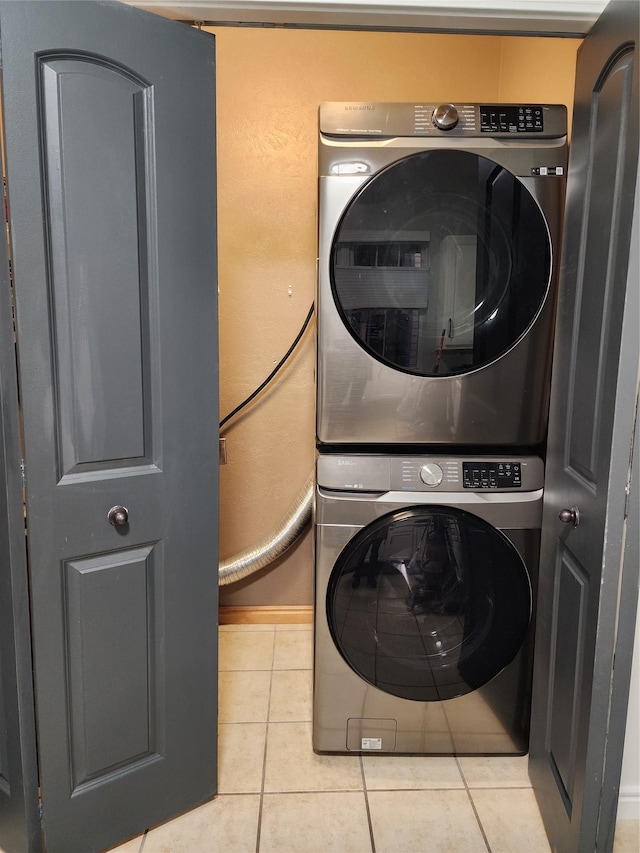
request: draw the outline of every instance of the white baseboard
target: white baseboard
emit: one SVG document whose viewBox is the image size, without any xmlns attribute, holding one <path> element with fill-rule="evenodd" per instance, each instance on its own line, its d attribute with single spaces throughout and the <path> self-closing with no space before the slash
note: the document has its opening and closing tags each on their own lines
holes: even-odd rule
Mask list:
<svg viewBox="0 0 640 853">
<path fill-rule="evenodd" d="M 640 787 L 623 786 L 620 791 L 618 803 L 617 820 L 640 820 Z"/>
</svg>

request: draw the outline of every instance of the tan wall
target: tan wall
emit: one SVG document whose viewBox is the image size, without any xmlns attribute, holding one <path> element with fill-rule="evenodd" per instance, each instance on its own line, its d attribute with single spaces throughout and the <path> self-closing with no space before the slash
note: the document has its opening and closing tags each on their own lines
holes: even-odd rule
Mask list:
<svg viewBox="0 0 640 853">
<path fill-rule="evenodd" d="M 221 415 L 225 415 L 258 386 L 291 345 L 314 298 L 316 246 L 316 156 L 318 103 L 334 100 L 534 101 L 571 103 L 577 41 L 452 35 L 336 32 L 273 29 L 221 28 L 214 30 L 217 38 L 217 77 Z M 279 382 L 222 432 L 227 438 L 228 464 L 221 468 L 220 557 L 225 558 L 254 545 L 283 518 L 312 469 L 314 458 L 314 335 L 308 334 Z M 244 581 L 222 589 L 222 605 L 298 605 L 312 602 L 312 546 L 309 532 L 279 563 Z"/>
<path fill-rule="evenodd" d="M 514 102 L 542 102 L 567 104 L 570 135 L 571 124 L 576 53 L 581 41 L 573 39 L 518 38 L 502 38 L 501 65 L 499 92 L 500 100 L 505 103 Z"/>
</svg>

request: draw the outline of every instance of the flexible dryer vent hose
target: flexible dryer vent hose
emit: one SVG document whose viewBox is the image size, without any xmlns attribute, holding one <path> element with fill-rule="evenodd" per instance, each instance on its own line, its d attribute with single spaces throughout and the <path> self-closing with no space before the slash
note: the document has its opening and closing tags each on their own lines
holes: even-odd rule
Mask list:
<svg viewBox="0 0 640 853">
<path fill-rule="evenodd" d="M 314 476 L 312 472 L 290 509 L 288 515 L 272 533 L 252 548 L 226 560 L 220 561 L 219 572 L 219 586 L 227 585 L 240 580 L 254 573 L 277 559 L 297 540 L 311 518 L 314 486 Z"/>
</svg>

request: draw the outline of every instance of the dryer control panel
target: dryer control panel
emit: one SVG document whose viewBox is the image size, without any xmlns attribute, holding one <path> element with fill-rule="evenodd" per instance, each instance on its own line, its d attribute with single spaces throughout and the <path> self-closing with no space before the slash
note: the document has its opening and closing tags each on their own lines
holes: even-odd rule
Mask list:
<svg viewBox="0 0 640 853">
<path fill-rule="evenodd" d="M 496 106 L 484 106 L 479 107 L 480 125 L 481 133 L 542 133 L 544 129 L 544 114 L 542 106 L 538 105 Z"/>
<path fill-rule="evenodd" d="M 528 138 L 562 138 L 567 134 L 567 111 L 565 105 L 551 104 L 498 104 L 413 102 L 409 103 L 349 102 L 334 102 L 320 104 L 319 117 L 320 134 L 329 137 L 346 137 L 373 138 L 438 136 L 465 137 L 495 136 L 521 140 Z"/>
</svg>

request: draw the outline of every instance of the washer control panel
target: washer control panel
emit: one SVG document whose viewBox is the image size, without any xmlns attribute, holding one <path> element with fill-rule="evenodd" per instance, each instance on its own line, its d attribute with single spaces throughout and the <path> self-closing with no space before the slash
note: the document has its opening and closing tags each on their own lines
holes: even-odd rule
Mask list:
<svg viewBox="0 0 640 853">
<path fill-rule="evenodd" d="M 543 461 L 537 457 L 471 457 L 400 455 L 346 454 L 319 454 L 317 461 L 317 485 L 321 488 L 335 491 L 381 493 L 390 491 L 401 492 L 444 493 L 472 491 L 481 493 L 491 491 L 505 492 L 522 491 L 535 491 L 543 488 Z"/>
<path fill-rule="evenodd" d="M 522 488 L 522 468 L 520 462 L 512 461 L 484 461 L 462 462 L 463 488 L 478 490 L 485 489 Z"/>
</svg>

